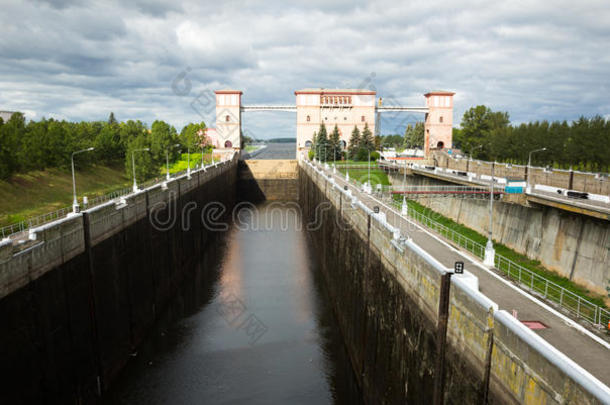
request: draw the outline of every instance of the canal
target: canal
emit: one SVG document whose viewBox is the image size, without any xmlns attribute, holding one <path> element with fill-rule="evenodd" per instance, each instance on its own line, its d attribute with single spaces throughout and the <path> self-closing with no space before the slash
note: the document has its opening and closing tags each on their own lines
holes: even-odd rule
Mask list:
<svg viewBox="0 0 610 405">
<path fill-rule="evenodd" d="M 220 404 L 237 403 L 260 404 L 360 403 L 360 395 L 337 323 L 299 213 L 283 204 L 266 202 L 253 209 L 241 209 L 237 220 L 213 248 L 219 259 L 208 268 L 200 268 L 206 275 L 187 282 L 201 283 L 196 299 L 179 299 L 179 315 L 162 322 L 134 356 L 104 399 L 106 403 L 143 404 Z"/>
</svg>

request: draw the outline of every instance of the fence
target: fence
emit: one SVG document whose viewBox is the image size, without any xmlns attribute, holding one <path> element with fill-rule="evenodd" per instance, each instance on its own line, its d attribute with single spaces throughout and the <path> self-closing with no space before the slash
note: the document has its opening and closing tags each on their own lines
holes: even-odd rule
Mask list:
<svg viewBox="0 0 610 405">
<path fill-rule="evenodd" d="M 577 318 L 582 318 L 594 324 L 605 326 L 610 319 L 610 311 L 597 305 L 553 282 L 497 253 L 495 253 L 495 267 L 511 280 L 516 282 L 522 287 L 545 299 L 554 302 Z M 480 258 L 484 258 L 485 246 L 441 224 L 409 207 L 406 214 L 419 223 L 441 235 Z M 399 203 L 394 201 L 393 205 L 398 206 Z"/>
<path fill-rule="evenodd" d="M 591 302 L 525 267 L 520 265 L 497 253 L 495 253 L 495 267 L 499 270 L 509 279 L 515 282 L 521 287 L 543 298 L 556 304 L 574 317 L 586 320 L 594 325 L 605 326 L 610 320 L 610 311 Z M 406 215 L 425 227 L 430 229 L 480 258 L 484 258 L 485 247 L 477 242 L 417 211 L 412 207 L 408 207 Z M 401 208 L 400 203 L 392 198 L 392 186 L 383 186 L 373 195 L 383 199 L 384 195 L 394 208 Z M 350 183 L 359 188 L 363 185 L 354 179 L 350 179 Z M 395 212 L 398 216 L 400 212 Z"/>
<path fill-rule="evenodd" d="M 39 226 L 56 220 L 64 217 L 73 211 L 72 205 L 52 212 L 32 217 L 22 221 L 12 224 L 0 228 L 0 234 L 2 238 L 9 238 L 14 235 L 25 231 L 30 228 Z M 133 187 L 127 187 L 107 194 L 89 199 L 88 204 L 84 205 L 81 200 L 79 204 L 80 209 L 90 208 L 131 193 Z M 163 181 L 153 179 L 142 183 L 140 187 L 145 188 Z M 186 174 L 186 170 L 171 174 L 174 178 Z"/>
</svg>

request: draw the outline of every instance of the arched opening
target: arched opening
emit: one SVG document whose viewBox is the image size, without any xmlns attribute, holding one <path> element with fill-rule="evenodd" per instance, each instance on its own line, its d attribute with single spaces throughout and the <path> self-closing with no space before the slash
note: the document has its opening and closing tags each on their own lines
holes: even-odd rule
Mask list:
<svg viewBox="0 0 610 405">
<path fill-rule="evenodd" d="M 225 120 L 227 122 L 231 121 L 230 120 L 230 116 L 228 115 L 226 115 Z"/>
<path fill-rule="evenodd" d="M 440 141 L 437 144 L 437 148 L 439 149 L 443 149 L 444 147 L 444 142 Z"/>
<path fill-rule="evenodd" d="M 305 143 L 305 147 L 310 148 L 312 147 L 312 141 L 308 140 Z"/>
<path fill-rule="evenodd" d="M 443 123 L 443 118 L 441 115 L 439 118 L 439 122 L 442 123 Z"/>
<path fill-rule="evenodd" d="M 311 121 L 311 119 L 309 115 L 306 117 L 306 121 L 309 122 Z"/>
<path fill-rule="evenodd" d="M 232 146 L 232 142 L 228 140 L 224 142 L 226 143 L 224 144 L 225 148 L 231 148 Z"/>
</svg>

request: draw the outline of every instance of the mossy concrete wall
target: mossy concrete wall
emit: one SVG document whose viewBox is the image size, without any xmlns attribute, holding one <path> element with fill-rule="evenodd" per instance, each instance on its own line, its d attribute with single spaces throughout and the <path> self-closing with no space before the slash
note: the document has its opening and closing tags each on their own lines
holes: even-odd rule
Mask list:
<svg viewBox="0 0 610 405">
<path fill-rule="evenodd" d="M 298 194 L 297 179 L 298 173 L 296 160 L 250 160 L 244 160 L 239 162 L 239 171 L 238 180 L 239 198 L 245 201 L 258 202 L 266 200 L 298 200 Z"/>
<path fill-rule="evenodd" d="M 483 403 L 598 404 L 610 399 L 609 393 L 591 380 L 585 372 L 504 311 L 498 311 L 497 305 L 479 292 L 474 290 L 457 275 L 451 277 L 446 334 L 442 334 L 439 300 L 441 296 L 441 280 L 449 270 L 408 240 L 397 239 L 391 227 L 370 210 L 351 198 L 348 192 L 339 188 L 322 173 L 303 161 L 299 178 L 300 198 L 306 221 L 318 225 L 310 227 L 311 239 L 315 247 L 330 296 L 357 377 L 366 403 L 432 403 L 437 379 L 444 375 L 443 403 Z M 445 355 L 439 358 L 437 354 L 441 344 L 446 344 Z"/>
<path fill-rule="evenodd" d="M 187 298 L 194 285 L 205 283 L 206 274 L 218 258 L 214 242 L 222 233 L 208 229 L 197 216 L 210 201 L 230 207 L 234 204 L 238 163 L 235 159 L 172 181 L 163 186 L 158 185 L 34 230 L 31 235 L 33 246 L 17 251 L 12 243 L 4 243 L 0 248 L 0 373 L 3 377 L 0 403 L 6 404 L 51 402 L 56 403 L 85 403 L 93 400 L 110 385 L 156 321 L 168 314 L 173 297 L 180 293 Z M 192 279 L 193 274 L 198 274 L 198 282 L 182 283 L 186 278 Z M 196 204 L 199 209 L 189 209 Z"/>
<path fill-rule="evenodd" d="M 606 297 L 610 283 L 610 222 L 545 206 L 525 206 L 515 203 L 499 201 L 494 203 L 493 228 L 494 240 L 532 259 L 540 261 L 543 266 L 560 274 Z M 489 225 L 489 201 L 483 199 L 440 197 L 435 198 L 421 197 L 415 200 L 441 214 L 482 234 L 487 234 Z M 408 185 L 444 185 L 448 183 L 416 175 L 407 177 Z M 402 185 L 403 177 L 396 174 L 390 174 L 391 181 Z"/>
<path fill-rule="evenodd" d="M 593 173 L 556 169 L 554 170 L 548 170 L 538 167 L 531 167 L 529 170 L 529 180 L 531 184 L 539 184 L 603 195 L 610 195 L 610 178 L 606 175 L 601 175 Z M 444 153 L 435 153 L 432 163 L 444 168 L 448 168 L 461 171 L 469 171 L 478 174 L 491 175 L 492 170 L 492 166 L 491 162 L 481 161 L 470 161 L 467 159 L 457 159 L 450 157 Z M 526 178 L 528 169 L 523 165 L 514 165 L 502 163 L 494 163 L 494 175 L 498 177 L 506 177 L 522 179 Z"/>
</svg>

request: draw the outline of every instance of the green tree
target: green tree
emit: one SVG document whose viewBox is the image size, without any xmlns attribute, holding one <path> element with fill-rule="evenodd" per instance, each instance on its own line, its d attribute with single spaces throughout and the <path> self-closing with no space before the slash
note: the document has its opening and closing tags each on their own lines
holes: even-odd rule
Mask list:
<svg viewBox="0 0 610 405">
<path fill-rule="evenodd" d="M 373 151 L 375 148 L 375 141 L 373 135 L 368 126 L 368 124 L 365 124 L 360 140 L 360 144 L 359 145 L 361 149 L 364 149 L 368 151 Z"/>
<path fill-rule="evenodd" d="M 132 152 L 135 163 L 136 171 L 136 176 L 138 183 L 154 177 L 158 175 L 161 166 L 153 160 L 153 155 L 148 151 L 135 151 L 139 149 L 151 148 L 150 137 L 145 134 L 141 134 L 130 141 L 126 152 L 125 163 L 126 175 L 131 179 L 133 175 L 132 168 Z"/>
<path fill-rule="evenodd" d="M 330 155 L 329 160 L 341 160 L 341 146 L 340 135 L 339 130 L 337 125 L 335 124 L 334 128 L 330 136 L 329 143 L 329 153 Z"/>
<path fill-rule="evenodd" d="M 108 163 L 119 160 L 124 156 L 124 150 L 121 144 L 118 125 L 114 124 L 105 124 L 97 136 L 94 143 L 96 156 L 102 163 Z M 51 131 L 52 123 L 49 123 L 49 132 Z"/>
<path fill-rule="evenodd" d="M 418 122 L 414 125 L 410 124 L 407 125 L 404 136 L 404 144 L 406 148 L 412 149 L 416 148 L 423 149 L 425 137 L 424 136 L 424 122 Z"/>
<path fill-rule="evenodd" d="M 329 151 L 329 142 L 326 128 L 323 122 L 319 128 L 315 144 L 314 145 L 316 155 L 315 155 L 318 159 L 323 161 L 327 161 L 330 155 L 331 151 Z"/>
<path fill-rule="evenodd" d="M 0 178 L 9 178 L 18 169 L 19 165 L 18 157 L 16 153 L 18 149 L 20 139 L 25 133 L 25 117 L 20 113 L 14 113 L 7 122 L 0 126 Z"/>
<path fill-rule="evenodd" d="M 160 167 L 166 162 L 166 152 L 169 150 L 172 156 L 175 158 L 177 152 L 177 148 L 172 148 L 172 145 L 178 143 L 178 137 L 174 127 L 161 120 L 156 120 L 151 127 L 150 139 L 149 141 L 151 150 L 150 151 L 154 164 Z M 192 148 L 190 152 L 194 152 Z"/>
<path fill-rule="evenodd" d="M 127 120 L 129 121 L 119 124 L 119 137 L 121 145 L 122 152 L 123 158 L 130 142 L 137 137 L 147 132 L 146 126 L 140 121 Z"/>
<path fill-rule="evenodd" d="M 504 112 L 495 112 L 483 105 L 479 105 L 471 108 L 464 113 L 461 125 L 460 139 L 457 140 L 466 153 L 471 153 L 479 144 L 484 146 L 476 150 L 475 157 L 487 159 L 492 155 L 491 144 L 492 132 L 505 128 L 510 124 L 508 113 Z"/>
<path fill-rule="evenodd" d="M 360 139 L 361 137 L 359 129 L 355 125 L 351 135 L 348 146 L 348 154 L 350 159 L 356 159 L 358 151 L 360 144 Z"/>
<path fill-rule="evenodd" d="M 199 134 L 205 132 L 206 126 L 204 122 L 199 123 L 190 123 L 185 126 L 182 130 L 179 138 L 180 142 L 184 149 L 190 148 L 191 151 L 199 149 L 204 141 Z"/>
</svg>

